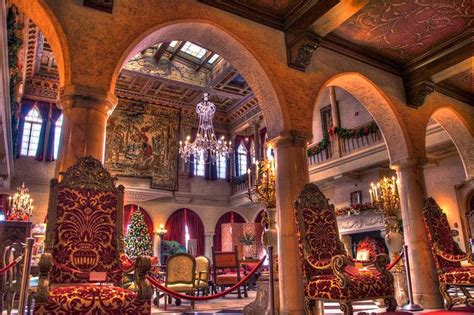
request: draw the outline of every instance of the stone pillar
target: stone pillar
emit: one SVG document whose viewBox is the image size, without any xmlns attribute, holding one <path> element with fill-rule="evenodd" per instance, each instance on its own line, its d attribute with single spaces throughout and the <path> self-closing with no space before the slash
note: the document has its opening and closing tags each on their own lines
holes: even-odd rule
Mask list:
<svg viewBox="0 0 474 315">
<path fill-rule="evenodd" d="M 333 86 L 329 86 L 329 92 L 331 108 L 332 126 L 335 127 L 341 127 L 340 120 L 339 109 L 337 99 L 336 100 L 335 87 Z M 334 158 L 339 158 L 341 155 L 341 149 L 340 141 L 341 141 L 337 135 L 333 136 L 331 139 L 332 154 Z"/>
<path fill-rule="evenodd" d="M 117 98 L 113 94 L 85 86 L 72 85 L 62 88 L 59 101 L 59 105 L 63 111 L 64 117 L 63 125 L 61 133 L 61 139 L 59 156 L 56 165 L 56 177 L 61 172 L 66 170 L 70 165 L 74 164 L 79 157 L 90 155 L 103 161 L 104 155 L 107 120 L 118 102 Z"/>
<path fill-rule="evenodd" d="M 302 273 L 300 262 L 296 231 L 294 208 L 294 201 L 302 189 L 305 184 L 309 182 L 308 165 L 306 153 L 306 143 L 309 135 L 299 133 L 294 131 L 282 135 L 272 140 L 272 145 L 275 150 L 276 160 L 276 201 L 277 209 L 278 251 L 279 284 L 280 300 L 280 314 L 304 314 L 304 297 Z"/>
<path fill-rule="evenodd" d="M 255 160 L 258 161 L 262 159 L 261 154 L 261 147 L 259 130 L 260 130 L 260 119 L 257 119 L 257 120 L 253 122 L 254 134 L 254 140 L 255 156 Z"/>
<path fill-rule="evenodd" d="M 211 261 L 212 259 L 212 250 L 214 239 L 215 232 L 206 232 L 205 235 L 205 250 L 204 255 L 210 259 Z"/>
<path fill-rule="evenodd" d="M 425 195 L 425 186 L 422 165 L 417 161 L 409 161 L 391 166 L 397 171 L 399 182 L 398 186 L 400 195 L 400 202 L 402 217 L 405 243 L 408 245 L 414 302 L 421 305 L 424 308 L 440 308 L 443 306 L 441 297 L 438 287 L 438 280 L 427 233 L 425 228 L 422 210 L 423 210 Z"/>
</svg>

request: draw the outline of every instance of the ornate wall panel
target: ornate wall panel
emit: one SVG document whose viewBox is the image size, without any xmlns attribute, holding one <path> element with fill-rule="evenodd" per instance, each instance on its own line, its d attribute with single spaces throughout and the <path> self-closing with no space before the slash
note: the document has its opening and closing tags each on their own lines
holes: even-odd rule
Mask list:
<svg viewBox="0 0 474 315">
<path fill-rule="evenodd" d="M 133 101 L 120 99 L 117 107 L 109 119 L 107 127 L 106 144 L 105 164 L 109 171 L 115 176 L 147 177 L 151 178 L 151 188 L 170 190 L 177 190 L 178 184 L 177 174 L 178 170 L 178 140 L 180 124 L 180 110 Z"/>
</svg>

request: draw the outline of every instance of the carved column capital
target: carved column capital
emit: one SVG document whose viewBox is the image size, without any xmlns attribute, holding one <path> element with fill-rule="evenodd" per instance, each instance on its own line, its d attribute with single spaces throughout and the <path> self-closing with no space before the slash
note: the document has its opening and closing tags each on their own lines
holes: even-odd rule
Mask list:
<svg viewBox="0 0 474 315">
<path fill-rule="evenodd" d="M 272 147 L 277 149 L 283 147 L 291 147 L 289 146 L 298 147 L 306 147 L 308 140 L 311 139 L 311 133 L 295 130 L 290 130 L 280 134 L 280 135 L 270 140 L 269 142 Z"/>
<path fill-rule="evenodd" d="M 94 109 L 104 113 L 108 118 L 118 103 L 118 98 L 113 94 L 104 90 L 86 86 L 78 85 L 69 85 L 61 88 L 59 99 L 59 107 L 64 110 L 71 108 L 81 107 Z"/>
</svg>

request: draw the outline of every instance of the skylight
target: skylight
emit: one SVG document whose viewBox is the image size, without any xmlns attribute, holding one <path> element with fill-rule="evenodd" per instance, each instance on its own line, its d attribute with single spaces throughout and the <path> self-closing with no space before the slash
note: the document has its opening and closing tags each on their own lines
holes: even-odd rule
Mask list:
<svg viewBox="0 0 474 315">
<path fill-rule="evenodd" d="M 197 58 L 200 59 L 206 54 L 207 50 L 201 47 L 190 42 L 186 42 L 184 46 L 181 49 L 181 51 Z"/>
<path fill-rule="evenodd" d="M 173 48 L 177 45 L 178 41 L 173 41 L 168 45 Z"/>
<path fill-rule="evenodd" d="M 219 55 L 218 54 L 214 54 L 208 61 L 209 64 L 213 64 L 217 59 L 218 57 L 219 59 Z"/>
</svg>

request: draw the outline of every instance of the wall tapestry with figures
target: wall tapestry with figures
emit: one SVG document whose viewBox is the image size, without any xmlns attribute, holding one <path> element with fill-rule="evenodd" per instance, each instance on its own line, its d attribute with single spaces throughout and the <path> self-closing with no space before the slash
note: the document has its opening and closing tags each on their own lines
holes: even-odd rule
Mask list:
<svg viewBox="0 0 474 315">
<path fill-rule="evenodd" d="M 174 190 L 178 188 L 177 176 L 178 170 L 178 140 L 180 120 L 180 110 L 156 105 L 152 105 L 140 102 L 120 99 L 116 108 L 108 120 L 106 138 L 106 145 L 105 164 L 109 171 L 115 176 L 140 177 L 151 178 L 151 188 L 159 189 Z"/>
</svg>

